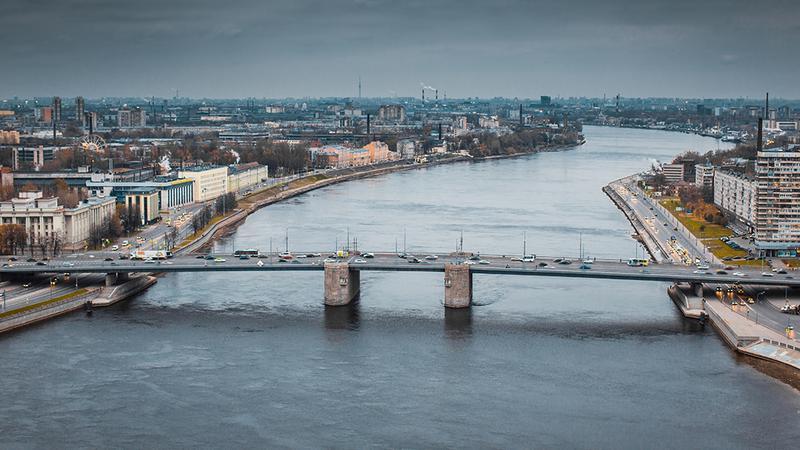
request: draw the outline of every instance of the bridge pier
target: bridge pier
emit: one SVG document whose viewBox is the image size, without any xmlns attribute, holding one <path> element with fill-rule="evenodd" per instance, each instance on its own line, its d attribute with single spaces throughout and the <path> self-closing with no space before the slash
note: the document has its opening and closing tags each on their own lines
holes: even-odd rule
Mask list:
<svg viewBox="0 0 800 450">
<path fill-rule="evenodd" d="M 130 280 L 129 273 L 125 272 L 113 272 L 111 273 L 107 273 L 105 279 L 105 285 L 108 287 L 113 286 Z"/>
<path fill-rule="evenodd" d="M 326 263 L 324 266 L 324 302 L 326 306 L 340 306 L 347 305 L 360 294 L 360 272 L 356 270 L 351 270 L 348 263 Z"/>
<path fill-rule="evenodd" d="M 703 296 L 703 284 L 701 283 L 693 282 L 695 283 L 690 283 L 693 291 L 696 296 L 702 298 Z"/>
<path fill-rule="evenodd" d="M 444 306 L 447 308 L 467 308 L 471 306 L 472 302 L 472 275 L 469 265 L 447 263 L 445 266 L 444 287 L 445 285 Z"/>
</svg>

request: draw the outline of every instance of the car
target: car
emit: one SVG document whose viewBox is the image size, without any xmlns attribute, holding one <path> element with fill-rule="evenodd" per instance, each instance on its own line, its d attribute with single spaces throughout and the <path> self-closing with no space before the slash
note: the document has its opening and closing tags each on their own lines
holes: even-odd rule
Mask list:
<svg viewBox="0 0 800 450">
<path fill-rule="evenodd" d="M 120 260 L 125 260 L 130 259 L 130 256 L 128 254 L 122 253 L 124 254 L 120 254 L 119 257 Z"/>
<path fill-rule="evenodd" d="M 409 256 L 406 258 L 409 263 L 420 263 L 420 260 L 417 258 L 413 256 Z"/>
<path fill-rule="evenodd" d="M 323 260 L 323 263 L 333 263 L 337 262 L 337 260 L 332 258 L 327 258 Z"/>
<path fill-rule="evenodd" d="M 119 250 L 119 246 L 115 244 L 116 245 L 112 245 L 111 250 L 113 251 L 117 251 Z"/>
<path fill-rule="evenodd" d="M 568 259 L 564 259 L 560 261 L 559 264 L 566 265 L 568 265 L 572 263 L 572 261 Z"/>
<path fill-rule="evenodd" d="M 593 264 L 595 260 L 588 258 L 582 261 L 583 264 Z"/>
<path fill-rule="evenodd" d="M 47 263 L 43 261 L 39 261 L 35 264 L 38 266 L 46 266 L 47 264 Z"/>
<path fill-rule="evenodd" d="M 559 263 L 564 259 L 562 258 L 557 258 L 552 261 L 555 263 Z"/>
<path fill-rule="evenodd" d="M 376 256 L 372 253 L 367 252 L 367 253 L 362 254 L 362 257 L 367 258 L 373 258 Z M 315 256 L 319 256 L 318 254 Z"/>
<path fill-rule="evenodd" d="M 122 243 L 122 246 L 129 246 L 130 244 L 128 240 L 124 240 Z"/>
<path fill-rule="evenodd" d="M 716 292 L 722 292 L 722 288 L 719 286 L 716 287 Z"/>
<path fill-rule="evenodd" d="M 30 288 L 32 284 L 29 282 L 27 282 L 21 285 L 23 286 L 21 287 L 26 288 Z"/>
<path fill-rule="evenodd" d="M 783 269 L 779 269 L 776 273 L 781 274 L 787 274 L 787 271 Z"/>
<path fill-rule="evenodd" d="M 62 265 L 70 267 L 74 267 L 75 265 L 74 263 L 70 262 L 66 262 Z"/>
<path fill-rule="evenodd" d="M 219 263 L 226 262 L 226 260 L 225 258 L 217 257 L 213 259 L 214 262 Z"/>
<path fill-rule="evenodd" d="M 542 267 L 546 267 L 548 264 L 545 262 L 541 262 L 537 264 L 539 265 L 537 266 Z"/>
<path fill-rule="evenodd" d="M 7 261 L 14 262 L 19 260 L 15 257 L 11 257 L 7 259 L 9 260 Z"/>
<path fill-rule="evenodd" d="M 522 262 L 523 260 L 524 259 L 519 257 L 518 257 L 511 258 L 511 261 L 514 262 Z"/>
<path fill-rule="evenodd" d="M 109 264 L 112 265 L 118 265 L 118 263 L 114 261 L 113 261 Z"/>
<path fill-rule="evenodd" d="M 578 267 L 581 269 L 582 269 L 586 270 L 591 269 L 591 265 L 586 264 L 582 264 Z"/>
<path fill-rule="evenodd" d="M 748 297 L 747 299 L 747 303 L 750 304 L 754 304 L 755 302 L 753 298 L 754 297 Z"/>
<path fill-rule="evenodd" d="M 436 255 L 429 255 L 425 257 L 426 260 L 433 261 L 438 260 L 438 256 Z"/>
<path fill-rule="evenodd" d="M 30 262 L 36 262 L 36 259 L 34 258 L 29 258 L 25 261 Z"/>
<path fill-rule="evenodd" d="M 663 226 L 667 227 L 669 225 L 666 223 L 667 222 L 663 223 Z"/>
<path fill-rule="evenodd" d="M 529 256 L 527 257 L 523 257 L 521 261 L 525 263 L 534 262 L 535 260 L 535 258 Z"/>
<path fill-rule="evenodd" d="M 145 265 L 146 264 L 153 264 L 157 262 L 151 258 L 148 258 L 144 260 Z"/>
<path fill-rule="evenodd" d="M 322 255 L 318 253 L 309 253 L 305 255 L 306 257 L 311 258 L 319 257 Z"/>
<path fill-rule="evenodd" d="M 204 257 L 205 260 L 214 260 L 215 258 L 214 256 L 209 254 Z"/>
<path fill-rule="evenodd" d="M 724 269 L 725 270 L 731 271 L 734 270 L 734 267 L 730 266 L 725 266 Z"/>
<path fill-rule="evenodd" d="M 739 277 L 746 277 L 747 275 L 745 273 L 739 272 L 733 272 L 733 275 Z"/>
<path fill-rule="evenodd" d="M 706 264 L 700 264 L 696 266 L 698 270 L 700 270 L 705 271 L 710 269 L 710 266 Z"/>
<path fill-rule="evenodd" d="M 239 258 L 241 260 L 249 260 L 250 258 L 250 256 L 248 255 L 240 255 Z"/>
<path fill-rule="evenodd" d="M 357 258 L 352 261 L 352 262 L 356 264 L 363 264 L 368 262 L 365 259 L 361 258 Z"/>
<path fill-rule="evenodd" d="M 727 271 L 723 270 L 722 271 L 721 269 L 716 271 L 716 274 L 721 275 L 727 275 L 728 273 Z"/>
<path fill-rule="evenodd" d="M 708 272 L 704 270 L 694 270 L 693 273 L 696 274 L 708 274 Z"/>
<path fill-rule="evenodd" d="M 762 272 L 761 275 L 763 277 L 773 277 L 774 275 L 773 273 L 769 272 Z"/>
<path fill-rule="evenodd" d="M 466 260 L 464 263 L 464 264 L 469 265 L 474 265 L 478 263 L 475 261 L 470 260 Z"/>
<path fill-rule="evenodd" d="M 95 258 L 95 255 L 91 254 L 89 254 L 88 257 L 91 258 Z"/>
<path fill-rule="evenodd" d="M 481 259 L 477 262 L 482 265 L 486 265 L 491 264 L 490 261 Z"/>
<path fill-rule="evenodd" d="M 474 255 L 470 257 L 469 260 L 475 261 L 479 261 L 481 259 L 480 256 L 476 255 Z"/>
<path fill-rule="evenodd" d="M 194 258 L 198 259 L 205 259 L 205 256 L 203 255 L 199 255 Z"/>
<path fill-rule="evenodd" d="M 114 258 L 108 257 L 103 260 L 105 261 L 113 261 L 113 259 Z"/>
</svg>

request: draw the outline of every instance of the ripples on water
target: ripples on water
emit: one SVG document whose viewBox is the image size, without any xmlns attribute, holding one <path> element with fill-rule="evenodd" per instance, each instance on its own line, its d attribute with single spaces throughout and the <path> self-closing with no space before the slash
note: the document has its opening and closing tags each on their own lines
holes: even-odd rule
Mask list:
<svg viewBox="0 0 800 450">
<path fill-rule="evenodd" d="M 0 445 L 11 446 L 158 447 L 461 447 L 714 448 L 793 447 L 797 445 L 800 402 L 797 392 L 739 362 L 712 331 L 681 319 L 660 283 L 487 276 L 475 276 L 475 307 L 470 311 L 444 311 L 441 275 L 420 273 L 364 273 L 360 302 L 345 308 L 323 308 L 321 273 L 290 274 L 176 274 L 161 278 L 157 286 L 131 302 L 96 312 L 91 319 L 78 314 L 0 337 L 0 377 L 3 381 Z M 362 249 L 391 250 L 402 243 L 405 228 L 409 251 L 454 249 L 463 229 L 466 249 L 509 254 L 522 252 L 522 233 L 527 230 L 529 251 L 549 255 L 577 255 L 580 236 L 592 257 L 628 258 L 636 249 L 628 223 L 599 189 L 610 180 L 647 168 L 651 159 L 667 159 L 689 148 L 704 151 L 715 142 L 689 135 L 587 127 L 588 144 L 571 152 L 539 154 L 508 160 L 435 167 L 332 186 L 258 212 L 218 248 L 281 246 L 288 226 L 292 249 L 329 249 L 344 241 L 348 226 Z"/>
</svg>

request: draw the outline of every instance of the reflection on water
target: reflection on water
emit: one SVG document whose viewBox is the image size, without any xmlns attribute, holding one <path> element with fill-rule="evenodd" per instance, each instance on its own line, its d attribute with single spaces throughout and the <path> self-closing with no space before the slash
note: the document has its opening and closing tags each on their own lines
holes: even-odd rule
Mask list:
<svg viewBox="0 0 800 450">
<path fill-rule="evenodd" d="M 359 313 L 360 303 L 358 297 L 346 305 L 338 306 L 324 306 L 324 320 L 325 328 L 329 330 L 349 330 L 354 331 L 359 329 Z"/>
</svg>

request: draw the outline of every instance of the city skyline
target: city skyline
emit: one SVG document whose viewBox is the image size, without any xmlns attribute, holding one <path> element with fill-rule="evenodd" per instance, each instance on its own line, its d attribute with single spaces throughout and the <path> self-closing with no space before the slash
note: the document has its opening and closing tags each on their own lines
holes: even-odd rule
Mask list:
<svg viewBox="0 0 800 450">
<path fill-rule="evenodd" d="M 422 83 L 438 88 L 440 96 L 534 98 L 540 95 L 601 97 L 621 94 L 625 97 L 759 98 L 768 90 L 777 98 L 800 99 L 800 89 L 791 79 L 800 67 L 796 58 L 788 58 L 798 35 L 798 11 L 787 1 L 768 10 L 752 3 L 714 1 L 697 4 L 686 1 L 617 2 L 601 6 L 582 0 L 557 3 L 508 0 L 500 3 L 442 1 L 392 3 L 385 0 L 262 2 L 239 0 L 224 8 L 207 1 L 140 2 L 134 4 L 108 4 L 96 1 L 28 2 L 13 0 L 2 7 L 0 26 L 8 32 L 7 58 L 15 63 L 7 66 L 0 96 L 168 97 L 220 98 L 357 97 L 359 77 L 363 97 L 418 96 Z"/>
</svg>

